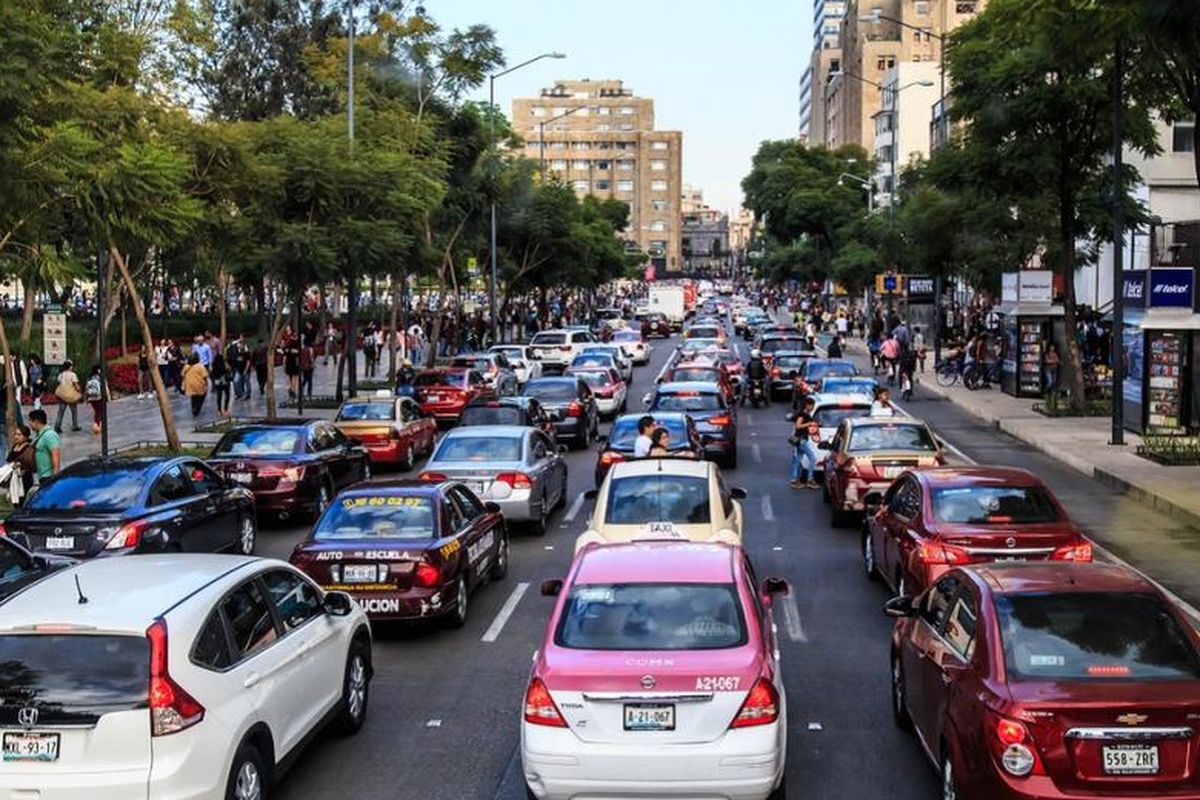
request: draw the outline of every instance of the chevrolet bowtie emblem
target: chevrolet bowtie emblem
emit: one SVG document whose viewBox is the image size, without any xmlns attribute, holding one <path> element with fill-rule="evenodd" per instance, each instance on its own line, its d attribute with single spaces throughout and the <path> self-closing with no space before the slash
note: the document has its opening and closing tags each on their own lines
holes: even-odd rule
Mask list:
<svg viewBox="0 0 1200 800">
<path fill-rule="evenodd" d="M 1135 713 L 1122 714 L 1116 718 L 1117 722 L 1127 725 L 1132 726 L 1140 724 L 1148 720 L 1148 716 Z"/>
</svg>

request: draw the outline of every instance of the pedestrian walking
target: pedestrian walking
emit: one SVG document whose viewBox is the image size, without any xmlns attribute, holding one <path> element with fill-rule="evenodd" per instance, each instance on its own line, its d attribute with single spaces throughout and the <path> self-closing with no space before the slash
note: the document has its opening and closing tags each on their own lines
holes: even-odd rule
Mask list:
<svg viewBox="0 0 1200 800">
<path fill-rule="evenodd" d="M 331 356 L 336 357 L 335 351 L 338 334 L 338 330 L 333 322 L 329 322 L 326 327 L 324 337 L 324 365 L 329 365 Z"/>
<path fill-rule="evenodd" d="M 161 381 L 166 389 L 171 387 L 169 360 L 169 341 L 162 338 L 154 348 L 155 365 L 159 372 Z"/>
<path fill-rule="evenodd" d="M 5 461 L 13 469 L 9 485 L 9 497 L 14 506 L 23 506 L 24 499 L 33 488 L 37 468 L 34 448 L 32 442 L 33 433 L 28 426 L 20 424 L 15 427 L 10 436 L 10 447 Z M 19 491 L 14 494 L 14 489 L 19 487 Z"/>
<path fill-rule="evenodd" d="M 167 351 L 169 380 L 169 385 L 176 389 L 179 394 L 183 394 L 182 384 L 181 380 L 183 367 L 185 361 L 182 349 L 174 340 L 168 339 L 168 347 Z"/>
<path fill-rule="evenodd" d="M 1051 342 L 1047 344 L 1043 364 L 1045 385 L 1043 390 L 1047 393 L 1053 392 L 1057 386 L 1060 368 L 1061 364 L 1061 360 L 1055 344 Z"/>
<path fill-rule="evenodd" d="M 259 390 L 261 396 L 265 394 L 266 389 L 268 358 L 272 357 L 266 344 L 260 337 L 252 353 L 252 365 Z M 249 391 L 247 391 L 247 400 L 249 397 Z"/>
<path fill-rule="evenodd" d="M 61 440 L 58 432 L 48 425 L 48 419 L 44 409 L 35 409 L 30 412 L 29 419 L 30 427 L 33 433 L 32 444 L 35 456 L 35 470 L 39 481 L 49 478 L 61 471 Z"/>
<path fill-rule="evenodd" d="M 310 400 L 312 397 L 314 367 L 315 369 L 315 351 L 313 345 L 306 342 L 302 342 L 299 355 L 300 381 L 299 392 Z"/>
<path fill-rule="evenodd" d="M 92 367 L 85 385 L 85 398 L 91 407 L 93 415 L 92 432 L 97 435 L 101 432 L 104 415 L 104 401 L 103 383 L 100 365 Z"/>
<path fill-rule="evenodd" d="M 793 448 L 790 476 L 790 484 L 792 488 L 819 488 L 815 478 L 815 468 L 820 455 L 815 443 L 819 437 L 819 425 L 812 413 L 816 403 L 810 395 L 803 399 L 801 410 L 795 415 L 793 431 L 789 441 Z"/>
<path fill-rule="evenodd" d="M 239 334 L 226 348 L 225 361 L 230 374 L 234 399 L 241 400 L 248 400 L 250 396 L 249 380 L 248 376 L 250 367 L 250 355 L 246 346 L 243 335 Z"/>
<path fill-rule="evenodd" d="M 28 375 L 28 381 L 33 408 L 38 409 L 42 408 L 42 396 L 46 390 L 44 366 L 41 358 L 36 354 L 31 354 L 29 358 Z"/>
<path fill-rule="evenodd" d="M 74 371 L 72 361 L 68 360 L 63 363 L 56 382 L 55 395 L 59 402 L 54 429 L 60 435 L 62 431 L 62 424 L 66 410 L 70 410 L 73 431 L 81 430 L 78 423 L 78 405 L 83 399 L 83 393 L 78 376 Z"/>
<path fill-rule="evenodd" d="M 209 388 L 209 374 L 196 353 L 191 353 L 182 374 L 182 383 L 185 393 L 189 398 L 193 418 L 197 418 L 200 414 Z"/>
<path fill-rule="evenodd" d="M 137 370 L 137 383 L 138 399 L 150 397 L 152 392 L 151 387 L 150 371 L 151 365 L 150 360 L 154 356 L 147 345 L 143 344 L 139 352 Z"/>
<path fill-rule="evenodd" d="M 283 341 L 284 370 L 288 383 L 288 398 L 295 398 L 299 389 L 300 363 L 300 338 L 293 334 L 287 336 Z"/>
<path fill-rule="evenodd" d="M 231 375 L 224 354 L 218 351 L 214 354 L 210 372 L 210 377 L 216 404 L 218 417 L 230 417 L 231 381 Z"/>
</svg>

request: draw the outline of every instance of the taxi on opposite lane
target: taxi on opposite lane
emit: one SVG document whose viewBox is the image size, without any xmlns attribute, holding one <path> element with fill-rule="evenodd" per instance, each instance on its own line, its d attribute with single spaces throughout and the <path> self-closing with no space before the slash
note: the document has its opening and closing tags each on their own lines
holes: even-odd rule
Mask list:
<svg viewBox="0 0 1200 800">
<path fill-rule="evenodd" d="M 443 621 L 454 628 L 466 623 L 470 593 L 486 581 L 503 579 L 507 573 L 509 554 L 508 534 L 498 505 L 483 502 L 460 482 L 391 481 L 365 485 L 340 494 L 292 553 L 290 562 L 327 590 L 343 591 L 355 597 L 371 620 Z"/>
<path fill-rule="evenodd" d="M 782 800 L 784 795 L 787 728 L 786 698 L 772 616 L 773 598 L 789 591 L 785 581 L 771 578 L 759 583 L 742 548 L 717 544 L 656 542 L 590 547 L 578 554 L 565 581 L 546 581 L 541 592 L 558 597 L 529 678 L 521 728 L 521 758 L 528 796 L 542 800 L 565 800 L 579 796 L 706 797 L 746 800 Z"/>
</svg>

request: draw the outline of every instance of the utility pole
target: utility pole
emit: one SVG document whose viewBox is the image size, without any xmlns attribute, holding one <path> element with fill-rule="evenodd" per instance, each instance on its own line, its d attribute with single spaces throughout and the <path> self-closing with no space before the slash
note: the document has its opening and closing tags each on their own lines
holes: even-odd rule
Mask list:
<svg viewBox="0 0 1200 800">
<path fill-rule="evenodd" d="M 1123 241 L 1124 233 L 1123 204 L 1124 196 L 1123 185 L 1122 118 L 1124 98 L 1123 73 L 1123 44 L 1118 38 L 1114 56 L 1112 95 L 1113 113 L 1112 126 L 1113 148 L 1113 196 L 1112 200 L 1113 248 L 1112 284 L 1113 295 L 1111 345 L 1109 350 L 1112 354 L 1112 427 L 1110 445 L 1124 445 L 1123 370 L 1124 357 L 1123 260 Z M 1074 331 L 1067 331 L 1068 336 L 1074 335 Z"/>
</svg>

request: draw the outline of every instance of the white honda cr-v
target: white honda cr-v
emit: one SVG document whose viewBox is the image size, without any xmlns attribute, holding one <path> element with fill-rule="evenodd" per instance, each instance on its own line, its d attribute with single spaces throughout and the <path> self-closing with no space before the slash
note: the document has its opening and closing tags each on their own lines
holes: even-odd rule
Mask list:
<svg viewBox="0 0 1200 800">
<path fill-rule="evenodd" d="M 279 561 L 238 556 L 182 554 L 99 559 L 60 570 L 0 603 L 0 793 L 46 800 L 260 800 L 312 732 L 329 722 L 344 733 L 354 733 L 364 724 L 371 673 L 371 634 L 366 616 L 347 594 L 322 591 L 297 570 Z"/>
</svg>

